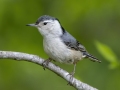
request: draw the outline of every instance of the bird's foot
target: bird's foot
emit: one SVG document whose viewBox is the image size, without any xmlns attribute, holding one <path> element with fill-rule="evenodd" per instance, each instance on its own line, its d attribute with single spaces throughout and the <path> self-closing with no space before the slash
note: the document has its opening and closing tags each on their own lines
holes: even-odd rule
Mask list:
<svg viewBox="0 0 120 90">
<path fill-rule="evenodd" d="M 73 85 L 71 83 L 73 80 L 75 72 L 74 71 L 70 73 L 66 76 L 70 75 L 70 77 L 69 81 L 67 85 Z"/>
<path fill-rule="evenodd" d="M 42 64 L 44 71 L 47 65 L 48 67 L 49 62 L 53 59 L 49 58 L 43 62 Z"/>
</svg>

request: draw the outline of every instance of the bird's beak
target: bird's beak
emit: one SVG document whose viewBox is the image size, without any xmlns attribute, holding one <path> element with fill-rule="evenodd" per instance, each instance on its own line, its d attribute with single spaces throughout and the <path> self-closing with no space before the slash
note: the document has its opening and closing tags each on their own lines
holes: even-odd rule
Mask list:
<svg viewBox="0 0 120 90">
<path fill-rule="evenodd" d="M 28 24 L 25 26 L 31 26 L 36 27 L 38 25 L 32 24 Z"/>
</svg>

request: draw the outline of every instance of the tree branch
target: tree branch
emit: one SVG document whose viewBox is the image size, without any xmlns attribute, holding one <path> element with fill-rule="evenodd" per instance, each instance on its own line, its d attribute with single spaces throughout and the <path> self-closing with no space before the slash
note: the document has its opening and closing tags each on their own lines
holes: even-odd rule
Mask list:
<svg viewBox="0 0 120 90">
<path fill-rule="evenodd" d="M 97 89 L 92 87 L 87 84 L 80 81 L 75 78 L 72 79 L 74 80 L 70 80 L 70 75 L 67 74 L 70 74 L 66 71 L 57 66 L 50 62 L 46 68 L 50 70 L 58 75 L 64 79 L 68 82 L 70 82 L 72 86 L 78 90 L 99 90 Z M 40 56 L 30 54 L 17 52 L 7 51 L 0 51 L 0 59 L 11 59 L 19 61 L 28 61 L 34 63 L 35 63 L 42 66 L 42 64 L 44 61 L 45 60 L 39 57 Z"/>
</svg>

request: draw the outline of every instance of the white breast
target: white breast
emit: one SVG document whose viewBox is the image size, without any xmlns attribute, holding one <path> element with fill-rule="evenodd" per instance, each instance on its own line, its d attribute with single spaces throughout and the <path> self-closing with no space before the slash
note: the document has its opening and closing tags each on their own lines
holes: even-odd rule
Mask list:
<svg viewBox="0 0 120 90">
<path fill-rule="evenodd" d="M 73 61 L 78 61 L 78 60 L 82 59 L 82 53 L 79 51 L 72 50 L 68 48 L 67 47 L 60 39 L 61 38 L 51 38 L 53 39 L 49 38 L 44 38 L 43 43 L 44 49 L 45 51 L 49 56 L 51 58 L 62 63 L 74 64 L 73 63 L 75 62 Z"/>
</svg>

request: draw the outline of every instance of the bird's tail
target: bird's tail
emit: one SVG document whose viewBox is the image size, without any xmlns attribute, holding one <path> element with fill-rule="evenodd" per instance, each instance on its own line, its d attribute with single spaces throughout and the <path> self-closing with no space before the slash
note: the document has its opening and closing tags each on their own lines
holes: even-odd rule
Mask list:
<svg viewBox="0 0 120 90">
<path fill-rule="evenodd" d="M 83 53 L 85 57 L 90 59 L 90 60 L 94 62 L 99 62 L 100 63 L 102 62 L 95 57 L 87 52 L 86 52 L 84 53 Z"/>
</svg>

